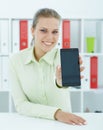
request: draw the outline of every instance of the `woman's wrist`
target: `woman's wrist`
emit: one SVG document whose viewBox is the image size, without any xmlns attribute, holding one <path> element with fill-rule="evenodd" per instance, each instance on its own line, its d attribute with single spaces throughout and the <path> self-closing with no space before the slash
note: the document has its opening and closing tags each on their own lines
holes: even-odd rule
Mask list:
<svg viewBox="0 0 103 130">
<path fill-rule="evenodd" d="M 61 111 L 61 109 L 59 109 L 55 112 L 54 116 L 55 120 L 58 120 L 58 115 Z"/>
</svg>

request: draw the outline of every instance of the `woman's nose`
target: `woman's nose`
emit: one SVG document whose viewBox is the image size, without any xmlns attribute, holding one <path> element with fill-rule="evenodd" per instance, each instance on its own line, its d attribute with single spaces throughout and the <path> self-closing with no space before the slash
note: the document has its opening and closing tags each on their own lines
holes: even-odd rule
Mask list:
<svg viewBox="0 0 103 130">
<path fill-rule="evenodd" d="M 48 33 L 47 36 L 47 37 L 50 41 L 53 37 L 53 34 L 52 33 Z"/>
</svg>

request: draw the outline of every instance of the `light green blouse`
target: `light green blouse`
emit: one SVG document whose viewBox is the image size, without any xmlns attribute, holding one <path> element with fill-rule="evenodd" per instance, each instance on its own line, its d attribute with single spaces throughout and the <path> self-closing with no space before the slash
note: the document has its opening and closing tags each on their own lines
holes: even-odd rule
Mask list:
<svg viewBox="0 0 103 130">
<path fill-rule="evenodd" d="M 58 88 L 55 83 L 55 80 L 56 66 L 61 63 L 60 62 L 59 51 L 58 49 L 54 49 L 46 54 L 37 62 L 34 56 L 33 55 L 33 47 L 31 47 L 11 56 L 9 61 L 10 61 L 9 67 L 10 67 L 9 71 L 10 77 L 10 83 L 11 91 L 16 109 L 18 113 L 23 114 L 28 116 L 45 118 L 50 119 L 54 119 L 54 115 L 57 110 L 60 109 L 64 110 L 65 111 L 71 112 L 71 107 L 69 91 L 68 92 L 69 89 Z"/>
</svg>

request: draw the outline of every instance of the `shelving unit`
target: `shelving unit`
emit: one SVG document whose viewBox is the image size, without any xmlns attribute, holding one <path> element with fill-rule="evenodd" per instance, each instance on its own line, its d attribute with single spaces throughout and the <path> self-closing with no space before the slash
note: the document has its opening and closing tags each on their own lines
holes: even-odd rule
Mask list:
<svg viewBox="0 0 103 130">
<path fill-rule="evenodd" d="M 103 44 L 103 38 L 102 34 L 103 30 L 103 19 L 94 19 L 96 18 L 89 19 L 83 18 L 77 21 L 80 23 L 79 29 L 79 33 L 78 37 L 81 39 L 76 41 L 80 43 L 78 47 L 80 51 L 80 54 L 84 60 L 84 62 L 85 69 L 87 68 L 88 70 L 88 62 L 85 62 L 85 60 L 87 60 L 91 58 L 89 57 L 96 56 L 98 57 L 98 84 L 97 89 L 91 89 L 89 84 L 87 83 L 89 79 L 88 80 L 86 76 L 88 76 L 91 74 L 89 72 L 88 75 L 85 75 L 85 73 L 83 73 L 84 75 L 84 79 L 81 80 L 85 80 L 82 82 L 81 89 L 79 90 L 75 89 L 71 89 L 71 99 L 73 112 L 103 112 L 103 107 L 101 103 L 101 99 L 103 98 L 103 82 L 101 76 L 102 78 L 103 71 L 103 67 L 102 69 L 103 63 Z M 86 37 L 94 37 L 95 39 L 94 45 L 95 43 L 94 51 L 93 53 L 89 53 L 87 52 L 87 48 Z M 75 37 L 71 36 L 71 42 L 73 38 L 75 39 Z M 76 44 L 75 40 L 74 42 L 74 44 Z M 86 88 L 85 86 L 88 84 L 88 85 Z M 76 27 L 74 26 L 72 25 L 72 27 Z M 70 21 L 72 21 L 71 19 Z M 72 45 L 72 42 L 71 43 Z"/>
<path fill-rule="evenodd" d="M 70 18 L 70 28 L 70 37 L 71 41 L 70 43 L 72 48 L 76 47 L 79 48 L 80 54 L 81 55 L 83 59 L 92 57 L 93 56 L 97 56 L 98 58 L 98 88 L 96 89 L 90 89 L 90 87 L 84 87 L 88 81 L 84 74 L 84 85 L 82 82 L 81 89 L 70 88 L 71 100 L 73 112 L 103 112 L 103 106 L 101 102 L 101 99 L 103 99 L 103 82 L 102 78 L 103 70 L 103 35 L 102 37 L 103 31 L 103 19 L 89 18 Z M 11 19 L 0 19 L 0 112 L 15 112 L 15 108 L 11 97 L 9 88 L 10 88 L 9 84 L 8 73 L 8 58 L 10 54 L 19 51 L 19 21 L 22 20 L 27 20 L 28 22 L 28 33 L 29 34 L 30 34 L 30 30 L 32 19 L 28 18 L 24 19 L 20 18 L 20 19 L 13 18 Z M 87 53 L 86 37 L 90 37 L 95 37 L 95 46 L 94 53 Z M 62 43 L 62 33 L 60 35 L 59 41 L 56 47 L 61 48 L 62 45 L 59 43 Z M 29 47 L 32 39 L 32 36 L 28 34 L 28 40 L 29 45 Z M 84 64 L 85 68 L 89 65 L 88 64 Z M 61 27 L 61 32 L 62 32 L 62 28 Z M 2 27 L 5 26 L 5 28 Z M 4 25 L 1 24 L 3 23 Z"/>
</svg>

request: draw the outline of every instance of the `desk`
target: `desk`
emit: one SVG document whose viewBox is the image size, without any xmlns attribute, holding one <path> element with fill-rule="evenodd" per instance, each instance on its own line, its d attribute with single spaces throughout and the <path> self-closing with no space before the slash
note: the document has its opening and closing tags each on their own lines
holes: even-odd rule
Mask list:
<svg viewBox="0 0 103 130">
<path fill-rule="evenodd" d="M 79 126 L 76 125 L 76 126 L 69 125 L 61 122 L 50 120 L 43 119 L 30 117 L 23 116 L 16 113 L 0 113 L 0 130 L 103 130 L 103 113 L 76 113 L 76 114 L 81 116 L 85 118 L 87 121 L 87 125 Z"/>
</svg>

